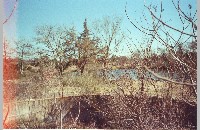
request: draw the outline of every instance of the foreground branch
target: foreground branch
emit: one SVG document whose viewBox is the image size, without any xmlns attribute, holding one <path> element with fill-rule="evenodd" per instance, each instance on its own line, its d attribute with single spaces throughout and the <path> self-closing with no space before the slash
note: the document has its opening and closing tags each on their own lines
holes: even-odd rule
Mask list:
<svg viewBox="0 0 200 130">
<path fill-rule="evenodd" d="M 144 68 L 156 77 L 163 80 L 173 83 L 182 85 L 193 86 L 197 86 L 197 84 L 193 84 L 181 82 L 178 82 L 165 77 L 161 76 L 158 74 L 149 69 L 147 66 L 144 66 Z"/>
<path fill-rule="evenodd" d="M 167 24 L 157 17 L 155 15 L 148 6 L 147 8 L 153 17 L 163 24 L 165 26 L 180 33 L 183 34 L 196 38 L 198 36 L 191 34 L 187 33 L 182 31 Z"/>
<path fill-rule="evenodd" d="M 15 2 L 15 4 L 12 10 L 12 11 L 8 17 L 3 23 L 4 25 L 7 21 L 8 23 L 8 21 L 11 17 L 13 15 L 14 11 L 16 8 L 17 4 L 17 0 Z"/>
</svg>

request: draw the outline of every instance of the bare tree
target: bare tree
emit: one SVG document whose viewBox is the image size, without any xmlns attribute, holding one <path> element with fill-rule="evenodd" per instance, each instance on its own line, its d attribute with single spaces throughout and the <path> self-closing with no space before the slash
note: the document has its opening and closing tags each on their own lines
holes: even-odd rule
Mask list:
<svg viewBox="0 0 200 130">
<path fill-rule="evenodd" d="M 20 40 L 15 42 L 17 46 L 16 48 L 17 54 L 18 59 L 19 57 L 18 61 L 19 69 L 20 69 L 20 73 L 23 74 L 23 72 L 25 68 L 24 69 L 25 65 L 25 60 L 30 59 L 33 54 L 32 55 L 33 46 L 30 42 L 24 39 Z"/>
<path fill-rule="evenodd" d="M 121 18 L 117 17 L 112 18 L 108 17 L 104 17 L 102 22 L 100 21 L 98 21 L 94 22 L 94 28 L 93 26 L 94 31 L 93 31 L 95 35 L 96 36 L 98 37 L 100 41 L 99 43 L 99 47 L 103 47 L 102 48 L 99 54 L 99 57 L 103 57 L 103 62 L 105 68 L 108 61 L 109 56 L 111 56 L 112 52 L 113 52 L 119 49 L 119 46 L 125 38 L 125 36 L 122 32 L 120 27 L 122 20 Z"/>
<path fill-rule="evenodd" d="M 36 29 L 36 33 L 37 35 L 36 40 L 38 44 L 43 45 L 42 50 L 42 52 L 46 54 L 46 56 L 48 56 L 52 58 L 50 59 L 54 59 L 55 62 L 61 74 L 63 73 L 64 67 L 62 64 L 64 62 L 68 60 L 68 58 L 73 57 L 71 56 L 75 55 L 75 46 L 76 36 L 74 28 L 71 28 L 69 29 L 65 27 L 57 26 L 59 27 L 53 26 L 41 26 Z"/>
<path fill-rule="evenodd" d="M 196 79 L 197 71 L 197 62 L 196 56 L 195 47 L 197 43 L 197 28 L 196 23 L 197 19 L 196 16 L 197 10 L 193 8 L 191 4 L 188 4 L 188 9 L 186 10 L 181 7 L 181 1 L 179 0 L 176 1 L 174 0 L 171 1 L 176 11 L 176 13 L 179 18 L 179 23 L 183 25 L 179 27 L 173 25 L 163 16 L 166 12 L 163 2 L 166 2 L 161 0 L 159 6 L 157 5 L 148 4 L 144 1 L 144 6 L 148 14 L 147 14 L 143 14 L 140 19 L 142 22 L 136 19 L 132 20 L 128 13 L 127 6 L 126 4 L 125 11 L 126 15 L 131 24 L 143 34 L 147 39 L 147 46 L 144 52 L 146 52 L 146 59 L 139 63 L 141 67 L 159 79 L 165 81 L 183 86 L 183 88 L 190 87 L 195 95 L 197 95 L 197 77 Z M 165 49 L 167 53 L 166 53 L 165 57 L 160 56 L 159 60 L 156 63 L 158 69 L 161 65 L 165 67 L 165 70 L 168 75 L 163 76 L 154 71 L 156 69 L 151 69 L 153 64 L 152 64 L 149 53 L 152 49 L 152 44 L 157 44 Z M 194 46 L 193 51 L 188 51 L 182 47 L 186 46 L 187 47 L 192 45 Z M 139 23 L 143 23 L 144 21 L 145 25 Z M 174 76 L 176 75 L 176 81 Z M 146 15 L 150 14 L 149 17 Z"/>
</svg>

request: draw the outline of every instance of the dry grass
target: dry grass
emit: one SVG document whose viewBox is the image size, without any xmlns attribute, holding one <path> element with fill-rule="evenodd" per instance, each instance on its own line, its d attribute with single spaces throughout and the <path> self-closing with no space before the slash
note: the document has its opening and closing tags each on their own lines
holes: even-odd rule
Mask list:
<svg viewBox="0 0 200 130">
<path fill-rule="evenodd" d="M 93 73 L 84 73 L 83 75 L 73 74 L 65 74 L 62 78 L 56 77 L 51 78 L 48 80 L 41 80 L 41 76 L 36 73 L 30 73 L 26 72 L 26 76 L 24 76 L 17 80 L 6 81 L 4 86 L 13 86 L 12 88 L 4 89 L 10 91 L 12 94 L 12 90 L 16 90 L 15 95 L 17 99 L 22 100 L 32 98 L 30 99 L 41 98 L 46 98 L 54 96 L 54 95 L 59 96 L 63 91 L 63 96 L 71 96 L 92 95 L 114 95 L 118 92 L 123 92 L 127 95 L 134 95 L 140 91 L 141 81 L 135 80 L 120 79 L 112 81 L 106 80 L 98 76 Z M 192 95 L 189 94 L 190 89 L 186 86 L 177 85 L 168 83 L 163 81 L 144 81 L 144 91 L 149 97 L 153 96 L 164 97 L 169 96 L 175 99 L 182 100 L 183 96 L 184 97 L 191 102 L 196 102 L 196 98 Z"/>
</svg>

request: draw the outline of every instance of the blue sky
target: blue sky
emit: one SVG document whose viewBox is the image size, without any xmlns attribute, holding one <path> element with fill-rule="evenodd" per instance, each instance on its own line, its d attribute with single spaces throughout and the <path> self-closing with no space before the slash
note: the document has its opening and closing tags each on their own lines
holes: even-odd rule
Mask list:
<svg viewBox="0 0 200 130">
<path fill-rule="evenodd" d="M 127 8 L 130 18 L 134 19 L 137 18 L 139 19 L 142 15 L 144 8 L 143 6 L 144 2 L 143 0 L 83 0 L 18 0 L 17 8 L 14 14 L 6 25 L 4 25 L 4 31 L 7 36 L 9 40 L 23 38 L 34 38 L 35 34 L 34 30 L 36 26 L 41 25 L 56 25 L 75 26 L 78 32 L 83 31 L 83 23 L 85 18 L 89 19 L 88 20 L 88 26 L 90 27 L 91 23 L 96 20 L 101 19 L 105 16 L 118 16 L 123 18 L 123 21 L 121 27 L 125 33 L 129 33 L 127 29 L 132 32 L 131 36 L 135 42 L 137 38 L 141 42 L 142 34 L 135 29 L 127 19 L 124 11 L 126 2 L 128 3 Z M 165 9 L 165 12 L 163 16 L 167 20 L 172 19 L 174 20 L 170 23 L 175 26 L 179 26 L 180 22 L 178 22 L 178 15 L 173 6 L 171 1 L 166 0 L 162 3 Z M 13 4 L 15 0 L 5 0 L 4 4 L 5 18 L 9 15 L 12 9 L 14 4 Z M 181 4 L 183 9 L 186 10 L 188 9 L 188 0 L 182 0 Z M 125 51 L 119 52 L 122 54 L 128 55 L 130 54 L 127 50 L 125 43 L 120 47 Z M 147 4 L 152 2 L 156 6 L 161 0 L 146 0 Z M 190 0 L 190 4 L 192 5 L 193 9 L 196 9 L 196 0 Z"/>
</svg>

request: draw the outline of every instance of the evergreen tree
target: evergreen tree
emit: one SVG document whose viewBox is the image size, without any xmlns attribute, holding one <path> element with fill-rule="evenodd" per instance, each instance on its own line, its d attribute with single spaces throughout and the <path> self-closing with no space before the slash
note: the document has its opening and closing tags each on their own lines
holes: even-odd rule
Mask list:
<svg viewBox="0 0 200 130">
<path fill-rule="evenodd" d="M 81 73 L 83 73 L 84 69 L 85 66 L 87 62 L 92 60 L 92 59 L 96 58 L 97 46 L 97 41 L 93 38 L 91 38 L 91 35 L 89 30 L 87 26 L 87 20 L 86 18 L 83 24 L 84 29 L 79 38 L 78 39 L 77 45 L 78 49 L 78 59 L 79 59 L 78 63 L 80 70 L 81 68 Z"/>
</svg>

